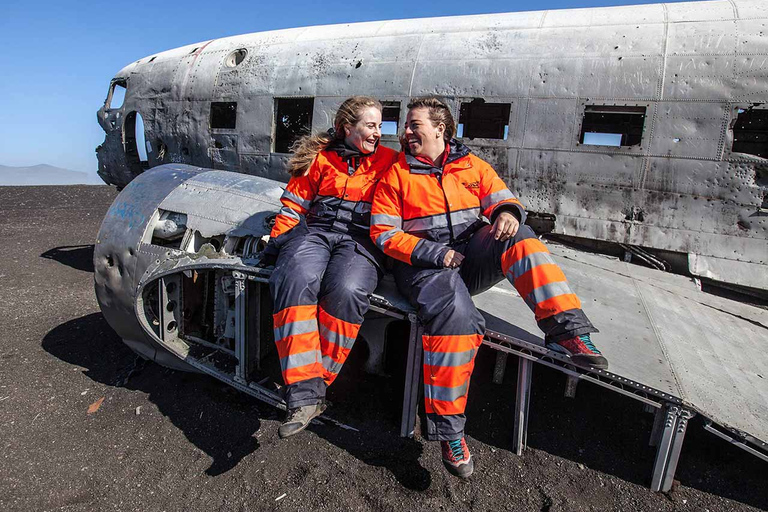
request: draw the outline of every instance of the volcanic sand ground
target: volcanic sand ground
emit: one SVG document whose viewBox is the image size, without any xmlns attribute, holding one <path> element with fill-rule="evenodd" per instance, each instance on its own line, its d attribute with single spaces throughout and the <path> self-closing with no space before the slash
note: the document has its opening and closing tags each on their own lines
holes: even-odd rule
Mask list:
<svg viewBox="0 0 768 512">
<path fill-rule="evenodd" d="M 652 493 L 648 487 L 655 451 L 647 445 L 653 417 L 638 402 L 588 383 L 580 383 L 576 399 L 563 398 L 565 377 L 556 371 L 535 366 L 527 451 L 519 458 L 510 451 L 516 363 L 511 359 L 503 385 L 491 384 L 494 353 L 485 348 L 480 351 L 469 397 L 467 435 L 477 463 L 475 475 L 466 483 L 448 475 L 441 466 L 438 443 L 398 438 L 403 376 L 375 377 L 360 371 L 362 355 L 355 353 L 330 392 L 329 416 L 359 432 L 324 423 L 288 440 L 278 440 L 279 413 L 274 409 L 205 376 L 167 370 L 151 362 L 142 366 L 102 318 L 93 293 L 92 251 L 99 225 L 116 192 L 107 186 L 0 187 L 0 379 L 0 510 L 520 510 L 726 511 L 768 509 L 767 464 L 705 432 L 699 419 L 691 421 L 676 477 L 681 482 L 669 493 Z M 89 415 L 89 407 L 101 401 L 100 407 Z"/>
</svg>

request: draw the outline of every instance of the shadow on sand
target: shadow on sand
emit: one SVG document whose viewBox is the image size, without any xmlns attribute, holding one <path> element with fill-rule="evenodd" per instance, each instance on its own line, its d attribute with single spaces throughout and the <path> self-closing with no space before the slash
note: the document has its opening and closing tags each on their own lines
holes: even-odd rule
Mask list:
<svg viewBox="0 0 768 512">
<path fill-rule="evenodd" d="M 221 474 L 233 468 L 244 458 L 260 447 L 253 434 L 260 429 L 262 419 L 278 419 L 279 411 L 208 376 L 171 370 L 141 359 L 125 346 L 100 313 L 95 313 L 62 324 L 47 333 L 42 342 L 43 349 L 63 361 L 86 368 L 85 375 L 99 383 L 146 393 L 149 400 L 198 448 L 213 459 L 205 474 L 213 476 Z M 397 378 L 377 377 L 363 374 L 359 364 L 350 360 L 350 375 L 331 388 L 329 399 L 340 406 L 330 408 L 326 414 L 337 421 L 357 427 L 358 433 L 326 422 L 311 425 L 309 429 L 366 464 L 387 468 L 405 488 L 422 491 L 430 486 L 430 473 L 418 463 L 423 446 L 415 440 L 399 438 L 399 418 L 403 388 L 395 391 Z M 201 422 L 201 410 L 206 412 Z"/>
<path fill-rule="evenodd" d="M 65 362 L 86 368 L 85 375 L 99 383 L 143 392 L 154 405 L 178 427 L 193 444 L 213 459 L 211 465 L 205 472 L 209 475 L 218 475 L 236 466 L 240 460 L 258 448 L 258 442 L 252 435 L 260 427 L 260 420 L 267 408 L 250 397 L 212 379 L 196 374 L 167 370 L 156 364 L 142 360 L 123 344 L 99 312 L 66 322 L 50 331 L 42 341 L 43 349 Z M 200 410 L 205 411 L 205 417 L 201 422 Z M 225 437 L 220 432 L 228 432 Z"/>
<path fill-rule="evenodd" d="M 528 431 L 528 447 L 548 453 L 645 487 L 649 487 L 656 449 L 648 445 L 654 416 L 644 412 L 642 403 L 588 382 L 580 382 L 575 399 L 564 397 L 566 376 L 558 371 L 539 365 L 534 365 Z M 683 485 L 763 509 L 768 506 L 768 496 L 764 491 L 765 463 L 705 431 L 699 418 L 694 418 L 689 425 L 675 478 Z M 496 352 L 485 347 L 478 354 L 468 402 L 466 433 L 484 443 L 512 451 L 513 421 L 517 366 L 516 358 L 510 355 L 503 384 L 497 385 L 491 381 Z"/>
<path fill-rule="evenodd" d="M 53 260 L 75 269 L 92 273 L 94 272 L 93 259 L 94 245 L 63 246 L 52 248 L 41 254 L 40 257 Z"/>
</svg>

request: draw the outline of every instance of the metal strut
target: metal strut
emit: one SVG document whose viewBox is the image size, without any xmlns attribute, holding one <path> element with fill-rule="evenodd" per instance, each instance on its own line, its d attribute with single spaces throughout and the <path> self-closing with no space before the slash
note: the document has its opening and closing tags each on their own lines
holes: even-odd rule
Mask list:
<svg viewBox="0 0 768 512">
<path fill-rule="evenodd" d="M 522 455 L 523 450 L 527 445 L 527 436 L 530 398 L 531 392 L 531 379 L 533 368 L 533 361 L 523 357 L 518 357 L 518 362 L 517 383 L 513 438 L 513 449 L 517 455 Z"/>
<path fill-rule="evenodd" d="M 410 322 L 410 331 L 405 380 L 402 415 L 401 422 L 401 437 L 413 437 L 415 428 L 418 402 L 421 385 L 420 379 L 422 368 L 421 362 L 423 349 L 422 342 L 422 327 L 416 315 L 410 313 L 407 318 Z"/>
<path fill-rule="evenodd" d="M 657 453 L 653 470 L 651 490 L 666 492 L 671 489 L 683 442 L 689 420 L 695 416 L 694 412 L 677 405 L 665 404 L 664 408 L 659 413 L 663 419 L 661 437 L 658 443 Z"/>
</svg>

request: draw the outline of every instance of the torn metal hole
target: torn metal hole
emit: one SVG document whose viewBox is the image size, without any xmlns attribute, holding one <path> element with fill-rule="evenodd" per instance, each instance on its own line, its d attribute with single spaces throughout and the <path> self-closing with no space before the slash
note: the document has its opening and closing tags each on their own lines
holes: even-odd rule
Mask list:
<svg viewBox="0 0 768 512">
<path fill-rule="evenodd" d="M 232 68 L 236 67 L 242 63 L 247 55 L 247 49 L 237 49 L 228 55 L 225 60 L 225 66 Z"/>
</svg>

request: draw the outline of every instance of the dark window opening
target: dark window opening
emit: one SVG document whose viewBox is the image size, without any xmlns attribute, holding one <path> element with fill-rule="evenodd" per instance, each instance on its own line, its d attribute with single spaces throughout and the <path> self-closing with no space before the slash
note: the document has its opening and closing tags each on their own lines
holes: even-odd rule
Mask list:
<svg viewBox="0 0 768 512">
<path fill-rule="evenodd" d="M 646 107 L 626 106 L 586 106 L 585 108 L 580 137 L 580 144 L 617 147 L 626 146 L 633 146 L 641 144 L 646 111 Z"/>
<path fill-rule="evenodd" d="M 498 139 L 506 140 L 508 136 L 511 103 L 487 103 L 482 99 L 476 99 L 471 102 L 460 104 L 459 126 L 457 128 L 457 137 L 465 137 L 471 139 L 477 138 Z"/>
<path fill-rule="evenodd" d="M 383 102 L 381 134 L 384 135 L 391 135 L 396 136 L 398 132 L 400 115 L 400 102 L 390 101 Z"/>
<path fill-rule="evenodd" d="M 123 126 L 123 145 L 127 160 L 134 176 L 139 174 L 148 168 L 147 150 L 149 146 L 148 142 L 145 137 L 145 132 L 143 119 L 140 113 L 134 111 L 129 113 L 125 118 Z"/>
<path fill-rule="evenodd" d="M 236 127 L 237 102 L 211 102 L 210 123 L 210 127 L 213 129 L 235 129 Z"/>
<path fill-rule="evenodd" d="M 747 110 L 739 109 L 737 119 L 733 129 L 733 135 L 734 139 L 732 147 L 732 152 L 744 153 L 754 155 L 763 158 L 768 158 L 768 110 L 748 109 Z"/>
<path fill-rule="evenodd" d="M 289 153 L 292 144 L 299 138 L 310 133 L 311 129 L 314 98 L 281 98 L 276 100 L 275 135 L 274 152 L 279 153 Z"/>
<path fill-rule="evenodd" d="M 121 108 L 124 102 L 126 93 L 126 88 L 127 84 L 124 80 L 120 82 L 115 82 L 112 84 L 110 93 L 108 98 L 107 105 L 107 109 L 117 109 Z"/>
</svg>

